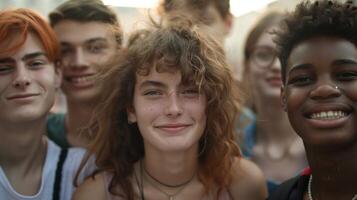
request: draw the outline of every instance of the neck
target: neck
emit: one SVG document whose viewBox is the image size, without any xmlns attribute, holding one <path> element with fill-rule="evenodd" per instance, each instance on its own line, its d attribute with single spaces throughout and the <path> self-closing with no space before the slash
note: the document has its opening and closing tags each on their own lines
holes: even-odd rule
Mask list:
<svg viewBox="0 0 357 200">
<path fill-rule="evenodd" d="M 281 145 L 296 139 L 298 137 L 292 128 L 289 122 L 286 114 L 281 107 L 281 105 L 272 103 L 267 106 L 265 102 L 265 104 L 261 104 L 257 106 L 257 113 L 256 117 L 257 121 L 257 132 L 258 132 L 257 136 L 258 142 L 268 143 L 274 145 Z"/>
<path fill-rule="evenodd" d="M 357 186 L 357 160 L 355 159 L 357 155 L 357 145 L 355 145 L 337 152 L 324 152 L 311 150 L 308 146 L 307 149 L 307 154 L 310 165 L 313 173 L 312 192 L 312 196 L 316 199 L 352 199 L 353 195 L 357 193 L 356 184 Z"/>
<path fill-rule="evenodd" d="M 34 122 L 34 121 L 18 124 L 14 124 L 8 123 L 5 127 L 2 123 L 0 126 L 0 165 L 4 170 L 7 175 L 24 176 L 34 171 L 42 168 L 44 160 L 46 153 L 46 144 L 44 138 L 45 130 L 46 130 L 45 126 L 46 120 L 42 118 L 42 120 Z"/>
<path fill-rule="evenodd" d="M 89 123 L 93 115 L 93 114 L 95 107 L 94 105 L 74 103 L 70 101 L 68 101 L 68 107 L 65 119 L 65 124 L 67 133 L 67 137 L 69 142 L 72 146 L 78 146 L 85 147 L 88 143 L 92 134 L 90 129 L 89 128 Z"/>
<path fill-rule="evenodd" d="M 163 183 L 170 185 L 178 185 L 186 182 L 192 178 L 196 173 L 198 165 L 197 145 L 196 147 L 191 149 L 186 152 L 174 153 L 170 153 L 166 152 L 162 153 L 154 152 L 154 150 L 148 150 L 145 147 L 145 156 L 143 162 L 146 171 L 153 177 Z"/>
</svg>

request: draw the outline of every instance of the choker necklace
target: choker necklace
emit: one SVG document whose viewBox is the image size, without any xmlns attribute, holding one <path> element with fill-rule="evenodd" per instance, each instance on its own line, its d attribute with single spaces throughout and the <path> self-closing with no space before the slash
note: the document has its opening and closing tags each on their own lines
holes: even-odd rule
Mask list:
<svg viewBox="0 0 357 200">
<path fill-rule="evenodd" d="M 175 196 L 177 196 L 188 184 L 192 181 L 196 174 L 192 174 L 194 175 L 188 180 L 183 183 L 176 185 L 170 185 L 163 183 L 155 178 L 150 174 L 148 172 L 145 167 L 144 168 L 141 160 L 141 169 L 144 169 L 145 174 L 147 175 L 153 180 L 159 184 L 168 187 L 174 188 L 178 188 L 180 189 L 179 190 L 172 194 L 169 193 L 165 191 L 152 182 L 150 179 L 147 179 L 147 180 L 151 185 L 162 193 L 166 196 L 167 196 L 169 200 L 174 200 Z M 182 188 L 179 188 L 180 186 Z M 142 173 L 141 176 L 143 175 Z M 143 193 L 142 194 L 143 196 Z"/>
<path fill-rule="evenodd" d="M 172 185 L 164 183 L 160 181 L 154 177 L 149 173 L 145 167 L 143 167 L 146 174 L 152 179 L 156 182 L 166 187 L 173 188 L 177 188 L 185 185 L 189 183 L 190 181 L 191 183 L 191 181 L 195 175 L 195 174 L 188 180 L 182 183 L 176 185 Z"/>
<path fill-rule="evenodd" d="M 309 200 L 313 200 L 312 195 L 311 189 L 312 181 L 312 175 L 310 175 L 308 185 L 308 196 Z M 354 195 L 351 200 L 357 200 L 357 194 L 354 194 Z"/>
</svg>

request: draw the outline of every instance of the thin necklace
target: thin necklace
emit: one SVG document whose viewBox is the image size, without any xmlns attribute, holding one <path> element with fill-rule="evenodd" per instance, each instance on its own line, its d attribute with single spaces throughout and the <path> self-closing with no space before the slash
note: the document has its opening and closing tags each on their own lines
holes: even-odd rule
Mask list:
<svg viewBox="0 0 357 200">
<path fill-rule="evenodd" d="M 150 179 L 147 179 L 150 184 L 156 189 L 162 193 L 166 196 L 167 196 L 169 200 L 174 200 L 175 196 L 177 196 L 188 184 L 192 181 L 195 176 L 195 173 L 190 179 L 183 184 L 178 184 L 181 185 L 176 187 L 182 187 L 179 190 L 172 194 L 169 193 L 165 191 L 152 182 Z M 166 185 L 167 184 L 163 184 L 159 181 L 151 176 L 142 164 L 142 161 L 140 162 L 142 170 L 144 167 L 145 174 L 146 174 L 151 178 L 158 183 L 164 185 L 165 187 Z M 142 176 L 141 179 L 143 179 Z M 167 186 L 167 187 L 171 187 L 169 186 Z M 141 176 L 143 175 L 142 173 Z"/>
<path fill-rule="evenodd" d="M 308 196 L 309 200 L 313 200 L 312 195 L 311 189 L 312 181 L 312 175 L 310 175 L 308 185 Z M 357 194 L 354 194 L 354 195 L 351 200 L 357 200 Z"/>
<path fill-rule="evenodd" d="M 177 188 L 185 185 L 189 183 L 193 178 L 195 174 L 188 180 L 182 183 L 176 185 L 172 185 L 164 183 L 160 181 L 154 177 L 149 173 L 145 167 L 144 166 L 144 170 L 147 175 L 156 182 L 160 184 L 161 185 L 171 188 Z"/>
</svg>

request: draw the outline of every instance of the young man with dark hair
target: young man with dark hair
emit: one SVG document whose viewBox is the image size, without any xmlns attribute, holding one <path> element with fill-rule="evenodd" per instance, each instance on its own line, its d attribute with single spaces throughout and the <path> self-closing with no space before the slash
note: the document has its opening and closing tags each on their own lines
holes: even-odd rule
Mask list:
<svg viewBox="0 0 357 200">
<path fill-rule="evenodd" d="M 65 95 L 67 106 L 67 114 L 55 114 L 49 117 L 47 126 L 49 137 L 59 145 L 66 148 L 72 146 L 86 147 L 92 137 L 93 130 L 87 127 L 96 105 L 99 103 L 99 93 L 102 89 L 103 85 L 100 81 L 95 80 L 94 77 L 98 72 L 100 67 L 108 62 L 115 55 L 117 50 L 121 48 L 123 35 L 120 24 L 113 10 L 106 6 L 99 0 L 69 0 L 59 6 L 49 14 L 50 24 L 54 29 L 59 39 L 61 47 L 61 58 L 63 78 L 62 86 L 62 90 Z"/>
</svg>

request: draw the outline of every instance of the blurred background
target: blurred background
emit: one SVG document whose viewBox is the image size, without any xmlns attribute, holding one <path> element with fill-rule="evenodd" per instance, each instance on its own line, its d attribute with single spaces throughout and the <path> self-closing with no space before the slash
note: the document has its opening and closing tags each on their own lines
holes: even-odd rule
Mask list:
<svg viewBox="0 0 357 200">
<path fill-rule="evenodd" d="M 233 28 L 229 36 L 225 42 L 225 47 L 228 59 L 237 77 L 240 77 L 242 54 L 242 48 L 246 35 L 261 13 L 266 9 L 272 9 L 286 11 L 293 9 L 296 5 L 296 4 L 304 0 L 231 0 L 231 11 L 235 18 Z M 125 35 L 145 24 L 148 14 L 155 16 L 156 14 L 156 7 L 158 4 L 159 0 L 102 0 L 105 4 L 110 5 L 116 10 L 124 29 Z M 0 0 L 0 9 L 4 9 L 10 7 L 28 7 L 36 10 L 45 16 L 57 6 L 65 0 Z"/>
</svg>

